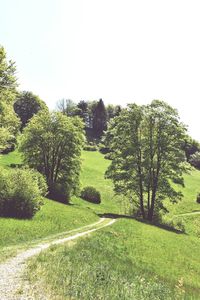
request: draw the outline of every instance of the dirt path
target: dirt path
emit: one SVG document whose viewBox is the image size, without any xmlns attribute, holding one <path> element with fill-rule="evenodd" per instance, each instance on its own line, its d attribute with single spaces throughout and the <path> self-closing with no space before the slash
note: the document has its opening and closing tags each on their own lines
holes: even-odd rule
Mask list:
<svg viewBox="0 0 200 300">
<path fill-rule="evenodd" d="M 194 212 L 190 212 L 177 215 L 174 216 L 185 216 L 196 215 L 200 214 L 200 211 L 196 211 Z"/>
<path fill-rule="evenodd" d="M 39 244 L 27 250 L 20 253 L 13 258 L 1 264 L 0 265 L 0 300 L 18 300 L 27 299 L 20 295 L 19 291 L 22 285 L 22 277 L 26 262 L 26 260 L 35 255 L 39 254 L 41 251 L 46 249 L 53 245 L 61 244 L 78 238 L 91 233 L 109 225 L 113 224 L 116 220 L 111 219 L 101 218 L 98 222 L 73 230 L 66 232 L 65 235 L 66 237 L 53 240 L 51 242 L 47 242 Z M 77 232 L 72 235 L 71 232 Z"/>
</svg>

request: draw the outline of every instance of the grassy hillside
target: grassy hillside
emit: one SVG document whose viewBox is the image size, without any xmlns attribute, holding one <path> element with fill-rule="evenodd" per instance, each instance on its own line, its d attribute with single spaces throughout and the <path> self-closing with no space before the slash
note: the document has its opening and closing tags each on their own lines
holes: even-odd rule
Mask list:
<svg viewBox="0 0 200 300">
<path fill-rule="evenodd" d="M 10 246 L 23 246 L 23 245 L 54 234 L 79 227 L 97 221 L 99 216 L 95 213 L 103 212 L 118 211 L 117 205 L 115 203 L 114 195 L 113 195 L 111 182 L 104 179 L 104 172 L 108 165 L 109 161 L 104 160 L 103 156 L 99 153 L 83 152 L 83 167 L 81 176 L 82 186 L 91 185 L 95 186 L 102 192 L 102 204 L 100 205 L 91 204 L 77 197 L 73 197 L 71 205 L 66 205 L 46 199 L 44 199 L 44 204 L 39 212 L 34 216 L 32 220 L 21 220 L 5 218 L 0 218 L 0 252 L 1 256 L 0 260 L 4 259 L 6 254 L 8 255 L 14 252 L 14 248 Z M 8 168 L 11 163 L 21 163 L 20 154 L 16 151 L 5 155 L 0 155 L 0 165 Z"/>
<path fill-rule="evenodd" d="M 168 204 L 168 209 L 170 210 L 170 214 L 172 215 L 176 215 L 185 213 L 189 212 L 200 211 L 200 205 L 196 201 L 196 197 L 199 192 L 200 194 L 200 171 L 196 170 L 192 170 L 187 174 L 184 175 L 184 179 L 185 187 L 182 187 L 178 186 L 175 188 L 179 190 L 183 193 L 183 197 L 181 201 L 174 205 L 172 204 Z"/>
<path fill-rule="evenodd" d="M 121 219 L 116 222 L 113 226 L 103 230 L 87 238 L 80 240 L 72 247 L 65 246 L 55 247 L 50 251 L 42 253 L 31 261 L 28 269 L 29 279 L 35 284 L 37 278 L 43 278 L 43 288 L 48 290 L 49 295 L 49 299 L 54 299 L 53 294 L 60 295 L 61 299 L 95 299 L 184 299 L 191 299 L 195 299 L 200 293 L 200 262 L 199 257 L 200 241 L 196 238 L 181 234 L 171 232 L 133 220 Z M 37 284 L 41 289 L 41 280 Z"/>
<path fill-rule="evenodd" d="M 45 289 L 50 299 L 58 295 L 62 299 L 74 298 L 79 299 L 181 299 L 196 299 L 200 292 L 200 262 L 198 256 L 200 245 L 200 240 L 194 236 L 194 225 L 189 221 L 192 217 L 196 223 L 200 216 L 196 215 L 187 219 L 186 223 L 186 230 L 193 235 L 179 234 L 133 220 L 123 219 L 118 220 L 113 226 L 84 239 L 80 240 L 72 247 L 64 246 L 54 247 L 49 251 L 43 253 L 31 261 L 28 270 L 29 280 L 35 284 L 36 278 L 42 277 L 44 282 L 39 281 L 36 285 Z M 112 192 L 111 182 L 105 180 L 100 175 L 101 181 L 95 179 L 99 172 L 104 172 L 109 162 L 103 159 L 99 153 L 85 152 L 83 156 L 84 171 L 82 178 L 83 185 L 94 185 L 101 190 L 103 197 L 103 202 L 101 206 L 87 205 L 92 209 L 99 211 L 117 211 L 116 202 Z M 177 204 L 167 204 L 170 211 L 169 217 L 191 211 L 198 210 L 199 206 L 196 202 L 196 195 L 199 190 L 200 172 L 194 171 L 185 175 L 185 186 L 182 190 L 184 196 L 182 201 Z M 82 208 L 83 203 L 79 203 L 77 198 L 77 204 Z M 178 218 L 187 218 L 182 215 Z"/>
<path fill-rule="evenodd" d="M 41 287 L 51 299 L 112 299 L 197 299 L 200 292 L 200 262 L 198 257 L 200 246 L 200 241 L 196 236 L 200 235 L 200 215 L 180 215 L 184 213 L 200 210 L 200 205 L 196 203 L 196 195 L 199 191 L 200 172 L 192 170 L 191 174 L 185 174 L 185 186 L 182 190 L 184 197 L 178 204 L 167 204 L 170 211 L 169 217 L 182 218 L 186 224 L 187 234 L 179 234 L 133 220 L 127 219 L 120 219 L 111 227 L 102 230 L 86 238 L 79 240 L 71 248 L 69 245 L 53 247 L 49 250 L 42 253 L 37 257 L 31 260 L 27 272 L 27 276 L 34 285 L 34 293 L 38 294 Z M 0 247 L 5 254 L 5 246 L 9 246 L 9 252 L 15 249 L 12 245 L 17 245 L 40 238 L 48 236 L 95 221 L 98 213 L 123 213 L 125 208 L 122 203 L 121 198 L 114 195 L 111 181 L 104 179 L 104 173 L 109 163 L 99 152 L 82 152 L 83 168 L 81 176 L 82 186 L 92 185 L 99 189 L 102 195 L 102 203 L 97 205 L 86 202 L 75 196 L 72 200 L 73 205 L 66 206 L 46 199 L 45 204 L 40 212 L 30 221 L 23 221 L 7 219 L 0 219 L 0 225 L 3 229 L 0 233 Z M 15 154 L 11 152 L 9 156 L 0 157 L 0 161 L 6 168 L 9 163 L 15 163 Z M 20 162 L 18 153 L 16 159 Z"/>
<path fill-rule="evenodd" d="M 8 153 L 10 154 L 4 155 L 0 154 L 0 165 L 7 168 L 11 165 L 9 164 L 20 164 L 22 162 L 20 154 L 16 149 L 15 151 Z"/>
</svg>

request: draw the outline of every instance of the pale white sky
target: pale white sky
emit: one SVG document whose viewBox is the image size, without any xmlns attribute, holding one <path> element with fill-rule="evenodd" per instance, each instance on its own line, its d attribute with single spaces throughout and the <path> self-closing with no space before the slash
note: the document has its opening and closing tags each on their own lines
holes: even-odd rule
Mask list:
<svg viewBox="0 0 200 300">
<path fill-rule="evenodd" d="M 107 103 L 124 104 L 134 102 L 141 104 L 148 103 L 154 99 L 164 100 L 179 110 L 182 121 L 189 125 L 189 132 L 192 136 L 200 141 L 199 119 L 200 109 L 200 0 L 82 0 L 0 0 L 0 42 L 7 51 L 8 57 L 16 61 L 20 88 L 24 90 L 30 90 L 41 97 L 53 109 L 57 100 L 64 97 L 77 101 L 82 99 L 91 100 L 102 98 Z"/>
</svg>

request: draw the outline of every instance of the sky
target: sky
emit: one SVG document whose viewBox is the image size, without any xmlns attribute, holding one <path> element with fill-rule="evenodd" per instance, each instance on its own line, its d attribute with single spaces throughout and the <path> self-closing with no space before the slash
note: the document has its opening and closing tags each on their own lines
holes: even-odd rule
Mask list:
<svg viewBox="0 0 200 300">
<path fill-rule="evenodd" d="M 178 110 L 181 120 L 188 126 L 189 134 L 200 142 L 200 38 L 199 34 L 200 26 L 200 0 L 73 0 L 0 0 L 0 44 L 5 48 L 8 58 L 16 61 L 19 89 L 31 91 L 45 101 L 51 109 L 55 108 L 56 101 L 63 98 L 71 99 L 75 101 L 103 99 L 106 104 L 110 103 L 125 105 L 129 103 L 145 104 L 149 103 L 154 99 L 164 100 Z"/>
</svg>

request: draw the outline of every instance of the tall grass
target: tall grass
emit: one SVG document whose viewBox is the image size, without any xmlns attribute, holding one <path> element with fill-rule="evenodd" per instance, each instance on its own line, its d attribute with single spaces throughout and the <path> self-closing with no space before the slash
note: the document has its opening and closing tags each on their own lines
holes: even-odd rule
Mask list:
<svg viewBox="0 0 200 300">
<path fill-rule="evenodd" d="M 197 299 L 200 292 L 200 262 L 198 257 L 200 246 L 200 242 L 198 239 L 181 234 L 171 232 L 133 220 L 124 220 L 119 220 L 114 225 L 96 233 L 90 237 L 80 240 L 72 247 L 64 246 L 54 247 L 50 251 L 42 253 L 30 262 L 28 270 L 28 277 L 34 285 L 37 281 L 36 278 L 43 278 L 44 287 L 51 291 L 51 295 L 57 295 L 62 299 L 164 299 Z"/>
</svg>

